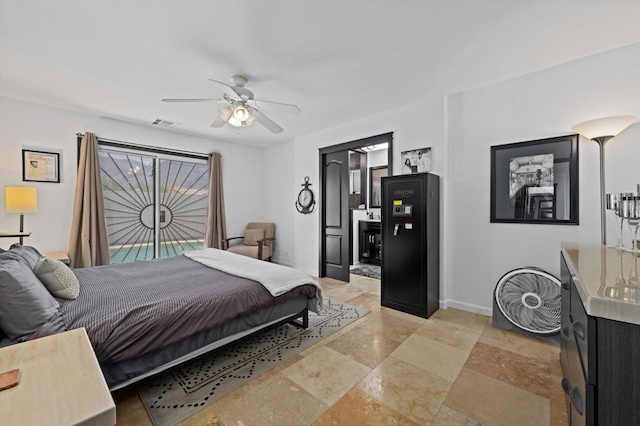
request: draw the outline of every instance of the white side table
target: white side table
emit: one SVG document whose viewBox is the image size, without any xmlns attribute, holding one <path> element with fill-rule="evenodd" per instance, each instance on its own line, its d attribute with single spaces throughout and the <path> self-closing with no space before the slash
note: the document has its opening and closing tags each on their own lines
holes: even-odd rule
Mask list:
<svg viewBox="0 0 640 426">
<path fill-rule="evenodd" d="M 20 384 L 12 388 L 0 391 L 0 423 L 8 425 L 82 425 L 113 426 L 116 422 L 115 405 L 101 371 L 84 328 L 79 328 L 66 332 L 6 347 L 0 349 L 0 372 L 21 368 Z"/>
</svg>

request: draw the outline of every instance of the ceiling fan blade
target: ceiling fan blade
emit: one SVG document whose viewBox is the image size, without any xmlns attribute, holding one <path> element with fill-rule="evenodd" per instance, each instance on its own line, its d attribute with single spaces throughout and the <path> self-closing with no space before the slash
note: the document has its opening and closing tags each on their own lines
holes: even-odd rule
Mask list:
<svg viewBox="0 0 640 426">
<path fill-rule="evenodd" d="M 274 102 L 257 100 L 248 100 L 247 103 L 258 108 L 261 108 L 281 112 L 299 115 L 301 114 L 301 110 L 297 105 Z"/>
<path fill-rule="evenodd" d="M 215 119 L 210 125 L 210 127 L 219 128 L 223 126 L 224 126 L 233 113 L 233 109 L 230 107 L 228 107 L 220 110 L 218 115 Z"/>
<path fill-rule="evenodd" d="M 281 133 L 284 129 L 277 124 L 261 112 L 258 110 L 252 109 L 251 112 L 255 119 L 266 128 L 270 131 L 275 134 Z"/>
<path fill-rule="evenodd" d="M 224 93 L 231 98 L 235 100 L 239 100 L 242 98 L 235 91 L 232 87 L 222 82 L 212 79 L 208 79 L 211 81 L 219 85 L 219 86 Z"/>
<path fill-rule="evenodd" d="M 183 102 L 214 102 L 223 101 L 227 101 L 223 99 L 162 99 L 162 102 L 170 102 L 168 103 L 176 102 L 174 103 Z"/>
</svg>

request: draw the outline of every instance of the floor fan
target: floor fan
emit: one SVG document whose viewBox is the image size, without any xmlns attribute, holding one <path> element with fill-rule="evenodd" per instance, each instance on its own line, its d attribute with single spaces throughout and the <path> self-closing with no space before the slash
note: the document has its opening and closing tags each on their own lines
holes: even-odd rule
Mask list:
<svg viewBox="0 0 640 426">
<path fill-rule="evenodd" d="M 552 341 L 558 343 L 561 319 L 561 292 L 560 281 L 552 275 L 539 268 L 533 267 L 526 267 L 512 270 L 501 277 L 496 286 L 494 293 L 493 322 L 494 326 L 507 330 L 515 331 Z"/>
</svg>

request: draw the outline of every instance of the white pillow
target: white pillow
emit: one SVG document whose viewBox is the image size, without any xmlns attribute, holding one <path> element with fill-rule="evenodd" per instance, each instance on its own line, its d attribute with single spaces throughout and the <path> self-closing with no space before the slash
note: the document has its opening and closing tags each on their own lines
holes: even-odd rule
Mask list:
<svg viewBox="0 0 640 426">
<path fill-rule="evenodd" d="M 62 262 L 56 259 L 41 258 L 37 262 L 34 271 L 37 277 L 42 281 L 45 286 L 53 296 L 60 298 L 72 300 L 78 297 L 80 289 L 78 279 L 69 268 Z"/>
</svg>

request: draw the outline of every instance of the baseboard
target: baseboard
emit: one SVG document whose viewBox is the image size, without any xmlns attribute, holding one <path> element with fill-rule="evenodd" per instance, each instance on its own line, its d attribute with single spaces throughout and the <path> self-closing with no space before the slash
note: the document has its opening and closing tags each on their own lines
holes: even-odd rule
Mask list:
<svg viewBox="0 0 640 426">
<path fill-rule="evenodd" d="M 440 301 L 440 307 L 444 309 L 450 308 L 449 307 L 487 316 L 492 316 L 492 309 L 476 305 L 470 304 L 448 299 L 450 300 Z"/>
</svg>

